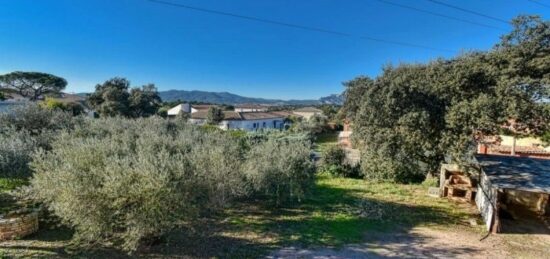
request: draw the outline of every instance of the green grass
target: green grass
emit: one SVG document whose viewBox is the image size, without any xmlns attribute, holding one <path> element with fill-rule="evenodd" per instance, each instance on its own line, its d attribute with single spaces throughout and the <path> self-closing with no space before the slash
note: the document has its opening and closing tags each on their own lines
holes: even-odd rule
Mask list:
<svg viewBox="0 0 550 259">
<path fill-rule="evenodd" d="M 17 205 L 15 200 L 10 191 L 15 190 L 16 188 L 27 184 L 27 180 L 22 179 L 4 178 L 0 178 L 0 215 L 11 211 L 17 209 Z"/>
<path fill-rule="evenodd" d="M 427 187 L 420 185 L 405 185 L 385 183 L 373 183 L 358 179 L 338 178 L 322 175 L 317 178 L 315 186 L 308 198 L 298 205 L 281 208 L 266 206 L 254 201 L 244 202 L 213 217 L 206 219 L 191 231 L 178 231 L 166 236 L 165 242 L 141 253 L 145 256 L 169 256 L 252 258 L 262 257 L 274 249 L 290 245 L 304 247 L 339 247 L 346 244 L 359 243 L 371 232 L 386 232 L 428 225 L 442 228 L 464 226 L 475 211 L 470 208 L 441 199 L 427 197 Z M 35 253 L 40 250 L 59 251 L 68 244 L 68 240 L 40 240 L 40 235 L 30 238 L 38 248 L 3 248 L 0 243 L 0 253 L 11 255 L 24 255 L 29 251 Z M 112 251 L 102 251 L 112 256 L 123 256 Z M 58 248 L 48 250 L 43 247 L 53 246 Z M 66 255 L 58 252 L 60 256 Z"/>
<path fill-rule="evenodd" d="M 269 233 L 274 246 L 279 246 L 297 243 L 303 246 L 327 246 L 336 247 L 346 244 L 360 242 L 368 231 L 389 231 L 393 228 L 408 228 L 420 225 L 428 225 L 444 227 L 464 224 L 471 215 L 471 212 L 445 200 L 436 199 L 427 196 L 427 188 L 420 185 L 403 185 L 384 183 L 370 183 L 363 180 L 343 178 L 334 178 L 327 176 L 319 176 L 315 187 L 308 199 L 298 206 L 291 208 L 272 210 L 268 208 L 255 208 L 263 213 L 246 213 L 241 209 L 229 214 L 234 225 L 235 235 L 242 231 L 251 231 L 255 233 Z"/>
<path fill-rule="evenodd" d="M 7 192 L 16 189 L 16 188 L 27 184 L 29 182 L 28 181 L 24 179 L 10 178 L 4 178 L 0 177 L 0 192 Z"/>
<path fill-rule="evenodd" d="M 337 145 L 338 141 L 338 132 L 326 132 L 328 133 L 323 133 L 317 136 L 316 139 L 314 146 L 314 151 L 321 152 L 322 152 L 328 147 L 333 145 Z"/>
</svg>

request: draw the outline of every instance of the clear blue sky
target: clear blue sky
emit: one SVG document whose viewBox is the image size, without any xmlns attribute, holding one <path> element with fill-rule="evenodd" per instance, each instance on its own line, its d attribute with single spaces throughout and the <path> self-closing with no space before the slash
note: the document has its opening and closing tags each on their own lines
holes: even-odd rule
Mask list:
<svg viewBox="0 0 550 259">
<path fill-rule="evenodd" d="M 423 62 L 440 56 L 449 57 L 457 54 L 387 44 L 242 20 L 156 4 L 143 0 L 106 0 L 86 1 L 64 0 L 0 0 L 0 74 L 16 70 L 48 72 L 65 78 L 70 82 L 66 92 L 94 91 L 94 85 L 114 76 L 127 77 L 135 86 L 154 82 L 160 90 L 176 89 L 214 91 L 226 91 L 246 96 L 271 98 L 296 99 L 316 98 L 343 91 L 342 82 L 362 74 L 376 77 L 384 63 Z M 165 0 L 189 5 L 353 34 L 406 42 L 453 50 L 486 50 L 499 40 L 499 36 L 506 32 L 436 17 L 371 0 Z M 439 0 L 506 20 L 520 14 L 539 14 L 546 19 L 550 19 L 550 8 L 525 0 Z M 508 25 L 438 5 L 425 0 L 387 0 L 472 21 L 509 29 Z M 550 0 L 537 0 L 549 7 Z"/>
</svg>

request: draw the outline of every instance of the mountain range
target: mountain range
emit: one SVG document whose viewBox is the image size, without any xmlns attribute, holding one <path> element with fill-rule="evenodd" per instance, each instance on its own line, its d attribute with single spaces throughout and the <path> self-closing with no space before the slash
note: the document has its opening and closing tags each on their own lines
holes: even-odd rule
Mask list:
<svg viewBox="0 0 550 259">
<path fill-rule="evenodd" d="M 159 95 L 163 101 L 178 101 L 176 100 L 189 101 L 222 104 L 229 104 L 233 105 L 238 104 L 260 104 L 283 105 L 315 105 L 324 104 L 343 105 L 343 94 L 335 94 L 315 100 L 314 99 L 306 100 L 290 100 L 270 99 L 247 97 L 242 96 L 227 92 L 212 92 L 193 90 L 189 91 L 183 90 L 169 90 L 167 91 L 159 91 Z"/>
</svg>

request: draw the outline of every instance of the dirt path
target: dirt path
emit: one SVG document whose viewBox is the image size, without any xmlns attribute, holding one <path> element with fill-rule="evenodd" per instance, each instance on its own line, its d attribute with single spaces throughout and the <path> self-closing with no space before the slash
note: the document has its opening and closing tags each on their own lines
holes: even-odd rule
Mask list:
<svg viewBox="0 0 550 259">
<path fill-rule="evenodd" d="M 364 243 L 356 245 L 349 245 L 339 249 L 322 248 L 318 249 L 301 249 L 293 247 L 284 248 L 273 253 L 269 258 L 328 258 L 332 259 L 341 258 L 514 258 L 518 257 L 529 258 L 544 258 L 550 254 L 550 239 L 546 236 L 531 235 L 527 236 L 503 235 L 491 235 L 482 241 L 478 241 L 484 236 L 465 230 L 441 230 L 424 227 L 417 227 L 405 232 L 383 233 L 374 233 L 367 236 Z M 528 246 L 527 250 L 517 246 Z"/>
</svg>

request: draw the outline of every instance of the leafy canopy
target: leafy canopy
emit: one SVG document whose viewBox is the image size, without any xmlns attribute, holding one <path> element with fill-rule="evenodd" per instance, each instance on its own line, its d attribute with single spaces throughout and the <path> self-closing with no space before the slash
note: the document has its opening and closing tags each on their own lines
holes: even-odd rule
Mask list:
<svg viewBox="0 0 550 259">
<path fill-rule="evenodd" d="M 207 123 L 210 125 L 215 125 L 221 122 L 224 118 L 224 114 L 221 108 L 217 107 L 210 107 L 207 112 Z"/>
<path fill-rule="evenodd" d="M 67 81 L 60 77 L 46 73 L 34 72 L 26 72 L 16 71 L 8 74 L 0 75 L 0 88 L 14 91 L 24 97 L 28 98 L 33 101 L 35 101 L 47 94 L 59 94 L 67 85 Z"/>
<path fill-rule="evenodd" d="M 501 42 L 492 51 L 467 53 L 449 60 L 439 59 L 426 64 L 405 64 L 384 67 L 382 75 L 374 79 L 360 77 L 346 83 L 346 103 L 343 110 L 354 123 L 354 141 L 363 152 L 362 166 L 363 174 L 368 178 L 406 182 L 422 180 L 427 172 L 434 173 L 446 156 L 455 161 L 464 161 L 475 149 L 475 141 L 484 135 L 498 134 L 504 125 L 517 134 L 539 134 L 548 127 L 549 118 L 542 102 L 549 100 L 550 54 L 550 23 L 539 18 L 522 16 L 513 20 L 514 30 L 509 34 L 503 36 Z"/>
<path fill-rule="evenodd" d="M 156 114 L 161 104 L 161 100 L 156 87 L 152 84 L 145 85 L 140 88 L 134 88 L 130 89 L 130 83 L 127 79 L 115 77 L 100 84 L 96 85 L 96 91 L 90 95 L 88 100 L 91 106 L 102 116 L 112 117 L 113 116 L 121 116 L 137 118 L 138 117 L 147 117 Z"/>
</svg>

